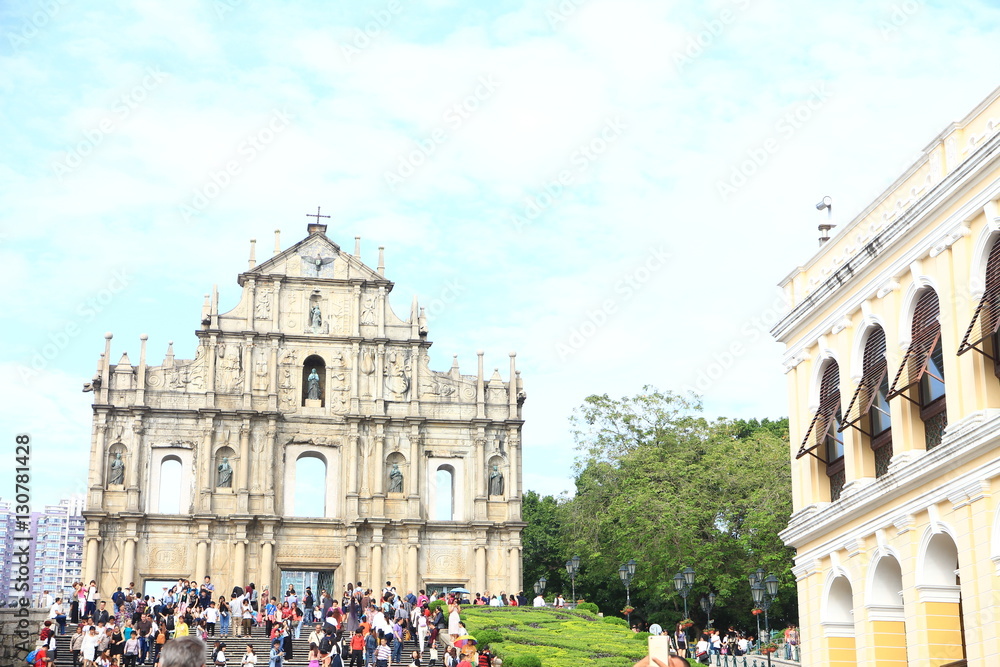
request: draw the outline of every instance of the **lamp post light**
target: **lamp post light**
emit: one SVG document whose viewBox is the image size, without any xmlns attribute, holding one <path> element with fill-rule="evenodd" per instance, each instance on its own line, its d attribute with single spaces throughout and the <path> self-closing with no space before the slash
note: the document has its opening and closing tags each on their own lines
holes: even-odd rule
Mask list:
<svg viewBox="0 0 1000 667">
<path fill-rule="evenodd" d="M 542 576 L 534 585 L 534 590 L 537 595 L 543 595 L 545 590 L 547 581 L 546 577 Z"/>
<path fill-rule="evenodd" d="M 580 561 L 580 556 L 575 556 L 566 562 L 566 569 L 571 579 L 573 602 L 574 607 L 576 603 L 575 590 L 575 577 L 579 569 Z"/>
<path fill-rule="evenodd" d="M 703 611 L 706 615 L 707 627 L 711 627 L 713 619 L 712 618 L 712 611 L 714 607 L 716 599 L 716 594 L 712 591 L 707 597 L 703 596 L 700 600 L 700 605 Z"/>
<path fill-rule="evenodd" d="M 619 576 L 626 588 L 627 602 L 626 607 L 631 608 L 630 599 L 630 586 L 635 574 L 637 563 L 634 559 L 630 559 L 627 563 L 620 566 L 619 571 Z M 631 630 L 630 612 L 627 615 L 628 625 Z"/>
<path fill-rule="evenodd" d="M 675 588 L 684 600 L 684 609 L 685 619 L 689 618 L 688 613 L 687 598 L 690 593 L 695 581 L 695 570 L 690 567 L 685 567 L 682 571 L 677 573 L 673 578 Z"/>
<path fill-rule="evenodd" d="M 765 619 L 765 632 L 767 636 L 767 642 L 771 641 L 768 612 L 778 594 L 779 581 L 773 574 L 769 574 L 761 567 L 749 575 L 752 597 L 756 606 L 764 611 Z M 758 617 L 758 644 L 760 644 L 760 626 Z M 767 659 L 770 665 L 770 653 Z"/>
</svg>

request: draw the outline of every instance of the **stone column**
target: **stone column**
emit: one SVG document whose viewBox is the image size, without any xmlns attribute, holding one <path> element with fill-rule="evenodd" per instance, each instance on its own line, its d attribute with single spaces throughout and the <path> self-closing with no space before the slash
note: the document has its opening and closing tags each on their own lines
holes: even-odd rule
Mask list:
<svg viewBox="0 0 1000 667">
<path fill-rule="evenodd" d="M 104 482 L 105 474 L 108 464 L 106 452 L 106 440 L 108 428 L 107 423 L 100 423 L 96 425 L 96 434 L 94 440 L 94 444 L 92 448 L 91 459 L 90 483 L 91 487 L 104 487 Z M 99 418 L 104 418 L 104 413 L 99 413 Z"/>
<path fill-rule="evenodd" d="M 353 299 L 352 318 L 352 336 L 356 337 L 360 337 L 360 322 L 361 308 L 360 304 L 361 294 L 361 289 L 359 285 L 354 285 L 352 295 Z M 357 342 L 353 345 L 357 346 Z"/>
<path fill-rule="evenodd" d="M 208 415 L 203 422 L 201 443 L 197 455 L 199 463 L 196 472 L 195 490 L 197 501 L 196 506 L 198 512 L 211 512 L 211 495 L 214 485 L 212 480 L 213 464 L 212 447 L 214 430 L 212 417 Z"/>
<path fill-rule="evenodd" d="M 487 556 L 485 544 L 479 544 L 476 547 L 475 559 L 476 557 L 475 574 L 475 586 L 478 592 L 487 590 Z"/>
<path fill-rule="evenodd" d="M 280 313 L 282 279 L 278 279 L 273 282 L 273 293 L 271 332 L 278 332 L 281 330 L 280 323 L 281 311 Z"/>
<path fill-rule="evenodd" d="M 385 494 L 385 479 L 384 448 L 385 443 L 384 424 L 380 423 L 376 425 L 376 433 L 374 437 L 374 451 L 373 460 L 366 463 L 374 476 L 374 494 Z"/>
<path fill-rule="evenodd" d="M 385 379 L 384 375 L 385 369 L 385 343 L 379 343 L 377 347 L 376 356 L 376 366 L 373 380 L 375 384 L 374 391 L 374 398 L 376 402 L 376 410 L 377 414 L 384 414 L 384 402 L 383 398 Z"/>
<path fill-rule="evenodd" d="M 274 540 L 265 540 L 262 545 L 262 550 L 260 570 L 260 576 L 262 583 L 258 585 L 260 591 L 267 587 L 274 592 L 275 588 L 271 586 L 273 559 L 273 552 Z"/>
<path fill-rule="evenodd" d="M 262 461 L 265 494 L 264 496 L 265 514 L 275 514 L 275 502 L 276 492 L 274 476 L 274 463 L 277 446 L 277 433 L 276 418 L 273 416 L 269 418 L 264 445 L 263 446 Z M 261 472 L 255 472 L 259 476 Z"/>
<path fill-rule="evenodd" d="M 237 539 L 234 550 L 233 565 L 233 575 L 234 579 L 233 586 L 238 585 L 243 587 L 246 583 L 246 548 L 247 540 L 243 539 Z"/>
<path fill-rule="evenodd" d="M 519 498 L 521 494 L 521 468 L 519 462 L 519 452 L 520 444 L 519 431 L 515 428 L 508 430 L 507 441 L 507 451 L 509 462 L 509 477 L 507 494 L 509 499 Z"/>
<path fill-rule="evenodd" d="M 217 336 L 213 334 L 209 338 L 209 342 L 206 350 L 207 358 L 206 397 L 207 407 L 215 407 L 215 395 Z M 213 313 L 213 319 L 217 319 Z"/>
<path fill-rule="evenodd" d="M 420 387 L 421 377 L 420 379 L 421 352 L 419 343 L 412 343 L 411 350 L 410 405 L 410 416 L 418 416 L 420 413 L 420 407 L 419 403 Z"/>
<path fill-rule="evenodd" d="M 208 566 L 208 544 L 207 540 L 199 539 L 197 545 L 195 578 L 197 582 L 202 582 L 207 574 Z"/>
<path fill-rule="evenodd" d="M 137 538 L 133 537 L 126 537 L 124 544 L 123 571 L 122 570 L 121 580 L 125 586 L 130 582 L 136 581 L 135 574 L 135 562 L 136 544 Z"/>
<path fill-rule="evenodd" d="M 356 565 L 357 545 L 354 543 L 348 543 L 345 548 L 344 570 L 345 580 L 345 588 L 347 582 L 354 582 L 357 580 L 356 573 Z"/>
<path fill-rule="evenodd" d="M 517 592 L 522 590 L 521 581 L 521 562 L 520 547 L 511 547 L 508 551 L 508 555 L 509 565 L 508 570 L 510 574 L 510 580 L 509 585 L 511 591 Z"/>
<path fill-rule="evenodd" d="M 376 527 L 373 532 L 373 543 L 371 549 L 369 574 L 372 582 L 371 586 L 374 591 L 379 591 L 383 581 L 382 558 L 382 528 Z"/>
<path fill-rule="evenodd" d="M 99 573 L 99 566 L 100 552 L 99 545 L 100 537 L 92 536 L 87 539 L 86 564 L 86 569 L 85 582 L 97 581 Z"/>
<path fill-rule="evenodd" d="M 351 412 L 355 414 L 359 412 L 359 377 L 360 349 L 359 342 L 352 342 L 351 355 L 351 377 L 350 398 Z M 357 321 L 355 319 L 355 327 Z"/>
<path fill-rule="evenodd" d="M 238 486 L 239 493 L 244 493 L 248 491 L 248 487 L 250 460 L 250 449 L 249 445 L 250 433 L 250 421 L 245 419 L 240 430 L 240 441 L 239 450 L 240 464 L 237 472 Z"/>
<path fill-rule="evenodd" d="M 419 545 L 411 543 L 408 547 L 406 577 L 407 575 L 407 590 L 415 593 L 418 589 L 419 584 L 418 571 L 418 553 Z"/>
<path fill-rule="evenodd" d="M 386 338 L 385 332 L 386 308 L 386 290 L 384 286 L 379 286 L 376 307 L 376 312 L 378 329 L 377 338 Z"/>
<path fill-rule="evenodd" d="M 140 511 L 140 490 L 143 486 L 139 479 L 139 466 L 140 452 L 144 451 L 143 444 L 144 425 L 142 414 L 135 416 L 132 426 L 133 435 L 127 462 L 125 485 L 126 493 L 126 506 L 129 511 L 136 512 Z"/>
</svg>

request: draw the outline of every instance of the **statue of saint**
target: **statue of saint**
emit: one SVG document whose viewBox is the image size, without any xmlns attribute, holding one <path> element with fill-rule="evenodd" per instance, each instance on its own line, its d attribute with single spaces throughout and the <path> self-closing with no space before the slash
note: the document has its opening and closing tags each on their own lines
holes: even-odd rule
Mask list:
<svg viewBox="0 0 1000 667">
<path fill-rule="evenodd" d="M 310 373 L 307 379 L 307 398 L 313 400 L 320 400 L 320 378 L 316 368 L 313 368 Z"/>
<path fill-rule="evenodd" d="M 120 452 L 115 452 L 112 460 L 110 463 L 109 485 L 123 485 L 125 473 L 123 460 L 122 461 Z"/>
<path fill-rule="evenodd" d="M 218 479 L 217 486 L 220 488 L 232 488 L 232 476 L 233 470 L 228 461 L 228 457 L 223 457 L 222 461 L 218 466 Z"/>
<path fill-rule="evenodd" d="M 503 473 L 499 471 L 497 465 L 493 465 L 489 478 L 489 491 L 490 495 L 497 495 L 495 496 L 503 495 L 504 491 L 504 480 Z"/>
<path fill-rule="evenodd" d="M 393 463 L 392 467 L 389 474 L 389 486 L 388 491 L 391 493 L 403 493 L 403 487 L 404 477 L 397 463 Z"/>
<path fill-rule="evenodd" d="M 310 311 L 310 316 L 311 326 L 314 328 L 318 328 L 322 326 L 322 318 L 320 309 L 318 305 L 313 305 Z"/>
</svg>

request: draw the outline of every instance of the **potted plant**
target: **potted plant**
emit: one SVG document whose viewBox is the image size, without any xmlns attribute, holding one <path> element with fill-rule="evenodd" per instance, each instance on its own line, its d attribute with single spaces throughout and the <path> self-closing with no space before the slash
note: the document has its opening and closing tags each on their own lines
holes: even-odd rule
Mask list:
<svg viewBox="0 0 1000 667">
<path fill-rule="evenodd" d="M 756 616 L 761 614 L 763 613 L 763 609 L 754 607 L 751 611 L 752 614 Z"/>
<path fill-rule="evenodd" d="M 629 615 L 636 610 L 635 609 L 635 608 L 629 605 L 627 605 L 619 612 L 623 614 L 624 615 Z"/>
<path fill-rule="evenodd" d="M 691 627 L 694 625 L 694 621 L 692 619 L 686 618 L 681 621 L 680 624 L 683 630 Z"/>
<path fill-rule="evenodd" d="M 764 644 L 761 648 L 761 652 L 764 656 L 775 652 L 779 649 L 776 643 L 770 642 L 771 643 Z"/>
</svg>

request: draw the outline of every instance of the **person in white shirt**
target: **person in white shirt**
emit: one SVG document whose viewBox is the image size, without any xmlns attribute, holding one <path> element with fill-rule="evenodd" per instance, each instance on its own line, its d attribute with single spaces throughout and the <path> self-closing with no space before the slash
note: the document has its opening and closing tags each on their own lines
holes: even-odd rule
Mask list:
<svg viewBox="0 0 1000 667">
<path fill-rule="evenodd" d="M 219 612 L 214 601 L 210 603 L 208 608 L 204 610 L 204 616 L 206 623 L 206 630 L 210 636 L 214 636 L 216 625 L 219 619 Z"/>
<path fill-rule="evenodd" d="M 243 598 L 239 596 L 233 596 L 230 604 L 231 610 L 231 617 L 233 620 L 233 631 L 235 637 L 242 637 L 242 627 L 243 607 L 244 605 Z"/>
<path fill-rule="evenodd" d="M 51 607 L 54 601 L 53 597 L 49 591 L 44 591 L 40 601 L 40 607 L 45 608 Z"/>
<path fill-rule="evenodd" d="M 535 607 L 545 607 L 546 603 L 544 598 L 540 593 L 534 598 L 533 605 Z"/>
<path fill-rule="evenodd" d="M 710 643 L 703 634 L 698 641 L 695 648 L 695 658 L 703 664 L 708 664 L 708 658 L 710 647 Z"/>
<path fill-rule="evenodd" d="M 61 598 L 56 598 L 49 608 L 49 618 L 56 622 L 59 627 L 59 635 L 65 634 L 66 622 L 66 617 Z"/>
<path fill-rule="evenodd" d="M 490 601 L 489 606 L 494 607 L 498 607 L 503 606 L 503 602 L 499 595 L 497 595 L 492 597 Z"/>
</svg>

